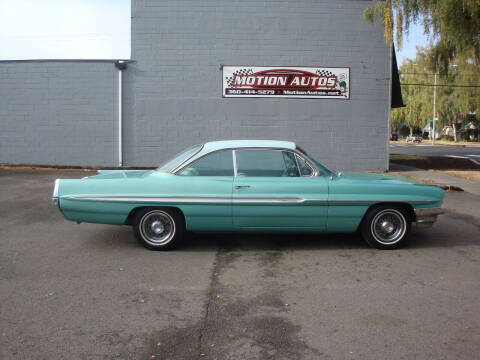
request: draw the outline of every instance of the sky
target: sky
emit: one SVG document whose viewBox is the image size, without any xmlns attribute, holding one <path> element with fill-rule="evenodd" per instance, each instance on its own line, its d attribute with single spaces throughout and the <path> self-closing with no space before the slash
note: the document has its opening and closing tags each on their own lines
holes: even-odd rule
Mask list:
<svg viewBox="0 0 480 360">
<path fill-rule="evenodd" d="M 130 14 L 131 10 L 130 0 L 0 0 L 0 60 L 51 59 L 129 59 L 131 54 Z M 397 52 L 397 61 L 399 66 L 406 57 L 415 58 L 416 46 L 424 46 L 428 43 L 428 39 L 423 33 L 422 25 L 411 24 L 410 35 L 404 37 L 403 50 Z"/>
<path fill-rule="evenodd" d="M 396 52 L 398 67 L 400 67 L 404 59 L 409 58 L 414 59 L 416 55 L 416 47 L 421 46 L 425 47 L 429 43 L 429 39 L 427 37 L 424 33 L 424 29 L 422 24 L 411 24 L 409 30 L 409 35 L 404 35 L 403 40 L 403 46 L 400 52 L 397 48 Z"/>
<path fill-rule="evenodd" d="M 130 0 L 0 0 L 0 60 L 51 59 L 130 59 L 130 49 Z"/>
</svg>

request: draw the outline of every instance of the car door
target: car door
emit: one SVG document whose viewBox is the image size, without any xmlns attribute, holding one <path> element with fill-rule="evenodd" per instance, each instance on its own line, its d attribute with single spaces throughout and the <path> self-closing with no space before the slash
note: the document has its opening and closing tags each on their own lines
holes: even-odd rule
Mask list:
<svg viewBox="0 0 480 360">
<path fill-rule="evenodd" d="M 234 171 L 233 158 L 232 150 L 223 150 L 208 154 L 179 170 L 176 174 L 176 186 L 183 196 L 187 198 L 181 208 L 187 222 L 187 229 L 194 231 L 231 231 L 233 226 L 232 213 L 232 191 Z"/>
<path fill-rule="evenodd" d="M 234 179 L 233 200 L 233 219 L 234 227 L 239 230 L 277 230 L 320 231 L 325 230 L 326 226 L 328 203 L 328 184 L 324 176 L 315 176 L 314 170 L 303 158 L 288 150 L 262 149 L 239 149 L 234 151 L 234 156 L 236 163 L 236 175 Z"/>
</svg>

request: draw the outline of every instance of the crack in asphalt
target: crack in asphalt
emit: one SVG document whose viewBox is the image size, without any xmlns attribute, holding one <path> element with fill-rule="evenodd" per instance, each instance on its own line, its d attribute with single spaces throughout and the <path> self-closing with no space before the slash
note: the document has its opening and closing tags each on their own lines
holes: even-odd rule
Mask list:
<svg viewBox="0 0 480 360">
<path fill-rule="evenodd" d="M 203 306 L 203 316 L 197 321 L 185 327 L 179 327 L 174 323 L 152 336 L 145 355 L 155 355 L 155 359 L 267 359 L 284 360 L 325 357 L 325 355 L 310 347 L 300 338 L 301 325 L 292 323 L 288 315 L 288 306 L 286 306 L 280 279 L 284 273 L 291 270 L 281 262 L 286 250 L 281 247 L 282 243 L 268 236 L 250 240 L 234 235 L 228 238 L 221 238 L 220 246 L 216 249 L 215 258 L 211 270 L 210 280 Z M 161 349 L 154 346 L 157 342 L 161 344 Z"/>
<path fill-rule="evenodd" d="M 262 237 L 254 248 L 242 242 L 237 235 L 230 239 L 223 242 L 217 252 L 212 270 L 211 280 L 199 335 L 199 356 L 211 359 L 300 359 L 320 355 L 316 350 L 309 347 L 299 336 L 301 326 L 291 323 L 288 313 L 277 276 L 282 276 L 282 271 L 288 271 L 281 262 L 285 252 L 274 238 Z M 248 269 L 254 271 L 245 278 L 238 279 L 235 273 L 243 273 Z"/>
<path fill-rule="evenodd" d="M 209 318 L 211 305 L 214 300 L 213 297 L 214 291 L 218 282 L 218 278 L 217 269 L 219 254 L 221 248 L 217 247 L 215 256 L 210 277 L 210 284 L 207 293 L 207 299 L 205 307 L 205 314 L 203 318 L 202 325 L 199 331 L 198 342 L 198 351 L 199 355 L 203 354 L 202 350 L 202 346 L 204 334 L 207 328 L 208 320 Z"/>
</svg>

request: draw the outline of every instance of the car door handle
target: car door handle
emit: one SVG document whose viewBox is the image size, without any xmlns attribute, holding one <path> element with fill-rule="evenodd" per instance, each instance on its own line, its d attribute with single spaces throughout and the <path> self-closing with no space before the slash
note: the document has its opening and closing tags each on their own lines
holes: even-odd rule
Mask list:
<svg viewBox="0 0 480 360">
<path fill-rule="evenodd" d="M 236 184 L 235 189 L 239 190 L 237 189 L 244 188 L 249 188 L 252 186 L 248 185 L 237 185 Z"/>
</svg>

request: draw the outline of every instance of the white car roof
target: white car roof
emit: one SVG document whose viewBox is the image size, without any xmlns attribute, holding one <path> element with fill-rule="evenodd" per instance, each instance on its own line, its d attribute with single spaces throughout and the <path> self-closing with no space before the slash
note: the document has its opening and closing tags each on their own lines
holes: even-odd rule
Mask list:
<svg viewBox="0 0 480 360">
<path fill-rule="evenodd" d="M 222 141 L 218 141 L 206 142 L 203 146 L 201 153 L 208 153 L 214 151 L 225 149 L 236 148 L 274 148 L 295 149 L 296 147 L 295 143 L 289 141 L 269 140 L 224 140 Z"/>
</svg>

